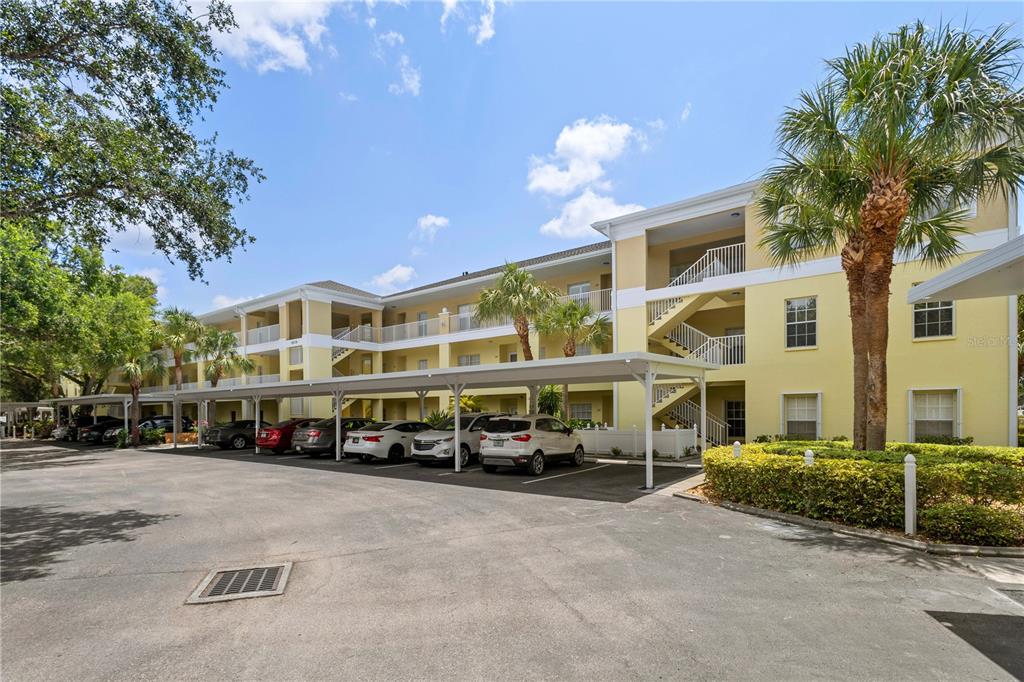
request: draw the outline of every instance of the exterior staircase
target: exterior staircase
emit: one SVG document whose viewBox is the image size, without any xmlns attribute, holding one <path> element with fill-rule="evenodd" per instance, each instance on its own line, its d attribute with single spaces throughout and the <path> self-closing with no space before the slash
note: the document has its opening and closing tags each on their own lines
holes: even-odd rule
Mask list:
<svg viewBox="0 0 1024 682">
<path fill-rule="evenodd" d="M 686 400 L 679 403 L 668 411 L 658 417 L 671 428 L 678 426 L 684 428 L 695 428 L 700 438 L 700 405 L 690 400 Z M 710 444 L 719 445 L 725 444 L 728 440 L 728 428 L 727 424 L 708 412 L 706 416 L 707 420 L 707 440 Z"/>
<path fill-rule="evenodd" d="M 718 293 L 705 293 L 652 301 L 648 303 L 648 338 L 658 339 L 662 338 L 716 297 Z"/>
<path fill-rule="evenodd" d="M 675 383 L 671 384 L 656 384 L 654 388 L 654 394 L 653 413 L 656 419 L 663 414 L 667 413 L 681 401 L 694 395 L 699 390 L 699 386 L 695 383 Z"/>
</svg>

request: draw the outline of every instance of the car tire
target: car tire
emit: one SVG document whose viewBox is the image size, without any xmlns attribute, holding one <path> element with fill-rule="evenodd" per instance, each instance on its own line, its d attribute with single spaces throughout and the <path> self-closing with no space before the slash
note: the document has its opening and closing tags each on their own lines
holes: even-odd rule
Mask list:
<svg viewBox="0 0 1024 682">
<path fill-rule="evenodd" d="M 460 468 L 464 468 L 469 465 L 472 453 L 468 445 L 464 444 L 461 444 L 460 449 Z"/>
<path fill-rule="evenodd" d="M 404 448 L 399 444 L 395 444 L 389 449 L 387 459 L 388 463 L 395 464 L 400 463 L 404 458 Z"/>
<path fill-rule="evenodd" d="M 499 468 L 495 465 L 482 464 L 483 471 L 487 473 L 496 473 Z"/>
<path fill-rule="evenodd" d="M 584 462 L 584 450 L 582 446 L 578 445 L 575 450 L 570 460 L 571 466 L 577 467 L 581 466 Z"/>
<path fill-rule="evenodd" d="M 538 476 L 543 474 L 545 466 L 544 456 L 540 451 L 536 451 L 531 457 L 527 464 L 527 473 L 532 476 Z"/>
<path fill-rule="evenodd" d="M 232 449 L 239 450 L 244 449 L 247 444 L 247 438 L 242 435 L 238 435 L 233 437 L 230 443 Z"/>
</svg>

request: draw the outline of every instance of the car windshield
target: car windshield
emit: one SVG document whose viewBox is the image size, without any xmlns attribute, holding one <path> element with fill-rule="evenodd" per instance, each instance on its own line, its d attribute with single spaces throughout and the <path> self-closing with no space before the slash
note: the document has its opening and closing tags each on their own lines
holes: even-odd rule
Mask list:
<svg viewBox="0 0 1024 682">
<path fill-rule="evenodd" d="M 525 420 L 513 419 L 497 419 L 489 421 L 486 430 L 493 433 L 509 433 L 529 430 L 530 426 L 530 422 Z"/>
<path fill-rule="evenodd" d="M 284 427 L 292 425 L 292 424 L 301 421 L 294 419 L 287 419 L 289 420 L 284 420 L 276 423 L 271 426 L 275 427 Z"/>
<path fill-rule="evenodd" d="M 389 428 L 394 425 L 390 422 L 377 422 L 368 424 L 359 428 L 360 431 L 381 431 Z"/>
<path fill-rule="evenodd" d="M 454 418 L 450 418 L 441 424 L 438 428 L 438 430 L 447 431 L 454 431 L 454 425 L 455 421 Z M 460 420 L 461 426 L 460 430 L 464 430 L 469 428 L 473 421 L 474 417 L 461 417 Z"/>
<path fill-rule="evenodd" d="M 227 423 L 224 428 L 253 428 L 253 421 L 235 421 Z"/>
</svg>

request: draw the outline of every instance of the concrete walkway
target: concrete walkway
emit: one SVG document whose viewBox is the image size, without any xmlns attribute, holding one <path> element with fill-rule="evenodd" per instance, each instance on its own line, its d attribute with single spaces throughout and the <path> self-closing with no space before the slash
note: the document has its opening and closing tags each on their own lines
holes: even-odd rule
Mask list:
<svg viewBox="0 0 1024 682">
<path fill-rule="evenodd" d="M 618 465 L 523 486 L 526 476 L 454 475 L 413 466 L 377 470 L 356 464 L 177 452 L 137 452 L 5 441 L 2 445 L 2 656 L 4 680 L 358 679 L 675 678 L 1003 680 L 1024 674 L 1024 607 L 1011 592 L 1024 589 L 1021 561 L 940 558 L 757 518 L 660 494 L 634 495 L 637 468 Z M 211 568 L 277 560 L 296 562 L 284 596 L 198 606 L 182 603 Z M 618 470 L 630 470 L 620 499 L 607 495 Z"/>
</svg>

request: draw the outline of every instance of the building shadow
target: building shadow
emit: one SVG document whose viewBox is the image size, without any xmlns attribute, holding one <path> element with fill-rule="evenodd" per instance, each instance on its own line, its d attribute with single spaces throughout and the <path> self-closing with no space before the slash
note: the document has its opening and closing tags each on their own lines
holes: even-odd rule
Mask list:
<svg viewBox="0 0 1024 682">
<path fill-rule="evenodd" d="M 134 531 L 163 521 L 175 515 L 155 515 L 127 509 L 110 512 L 87 512 L 63 511 L 57 506 L 32 505 L 20 507 L 0 507 L 0 583 L 28 580 L 44 577 L 52 573 L 52 565 L 65 560 L 59 557 L 64 552 L 75 547 L 96 543 L 134 541 Z"/>
<path fill-rule="evenodd" d="M 950 612 L 941 611 L 926 611 L 926 613 L 950 631 L 1018 680 L 1024 680 L 1024 616 L 997 614 Z"/>
<path fill-rule="evenodd" d="M 6 453 L 0 459 L 0 472 L 8 472 L 28 470 L 69 467 L 94 464 L 102 460 L 93 457 L 81 456 L 84 454 L 74 450 L 42 453 L 32 453 L 28 452 Z"/>
</svg>

